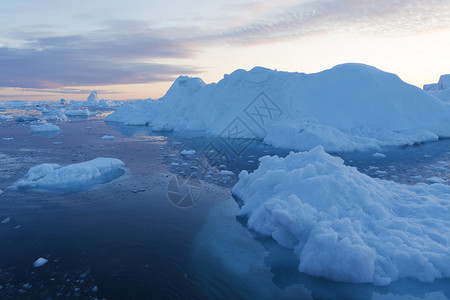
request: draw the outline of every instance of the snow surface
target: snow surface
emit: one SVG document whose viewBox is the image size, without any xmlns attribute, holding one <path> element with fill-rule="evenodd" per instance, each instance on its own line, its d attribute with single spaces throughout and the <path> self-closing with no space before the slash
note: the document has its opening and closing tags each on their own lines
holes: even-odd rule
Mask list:
<svg viewBox="0 0 450 300">
<path fill-rule="evenodd" d="M 105 183 L 119 177 L 124 174 L 124 164 L 121 160 L 113 158 L 97 158 L 90 161 L 63 166 L 56 164 L 41 164 L 30 168 L 26 175 L 21 179 L 12 185 L 11 188 L 16 189 L 28 189 L 40 191 L 69 192 L 79 191 L 88 189 L 98 184 Z"/>
<path fill-rule="evenodd" d="M 361 150 L 389 145 L 405 145 L 419 142 L 436 140 L 440 137 L 450 137 L 450 104 L 439 100 L 422 90 L 404 82 L 397 76 L 366 65 L 358 64 L 343 64 L 319 73 L 312 74 L 280 72 L 258 67 L 249 71 L 238 70 L 224 77 L 220 82 L 206 85 L 201 79 L 180 76 L 160 100 L 146 100 L 124 105 L 114 113 L 106 117 L 105 121 L 121 122 L 132 125 L 143 125 L 148 124 L 153 131 L 199 131 L 230 139 L 241 138 L 264 139 L 265 143 L 280 147 L 298 150 L 309 150 L 318 145 L 323 145 L 328 152 Z"/>
<path fill-rule="evenodd" d="M 46 264 L 48 261 L 47 259 L 40 257 L 42 258 L 38 258 L 33 264 L 35 268 L 40 267 Z"/>
<path fill-rule="evenodd" d="M 49 123 L 43 123 L 45 124 L 37 125 L 31 125 L 31 132 L 53 132 L 58 131 L 61 129 L 57 126 Z"/>
<path fill-rule="evenodd" d="M 328 154 L 319 146 L 308 152 L 292 153 L 285 158 L 274 156 L 261 158 L 259 168 L 250 174 L 246 171 L 241 171 L 238 182 L 231 192 L 244 202 L 239 214 L 248 217 L 248 227 L 260 234 L 271 237 L 281 245 L 292 250 L 299 259 L 299 271 L 315 276 L 322 277 L 337 281 L 359 283 L 373 283 L 379 285 L 386 285 L 400 278 L 411 278 L 426 282 L 430 282 L 437 278 L 450 278 L 450 272 L 450 186 L 441 184 L 420 184 L 409 186 L 373 178 L 361 173 L 354 167 L 345 166 L 342 159 Z"/>
</svg>

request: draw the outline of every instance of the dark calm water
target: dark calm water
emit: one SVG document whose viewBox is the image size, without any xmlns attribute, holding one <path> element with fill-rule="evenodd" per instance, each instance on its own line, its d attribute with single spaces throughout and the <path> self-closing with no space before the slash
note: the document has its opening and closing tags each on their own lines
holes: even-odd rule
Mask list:
<svg viewBox="0 0 450 300">
<path fill-rule="evenodd" d="M 385 287 L 337 283 L 301 274 L 296 269 L 297 262 L 293 254 L 268 240 L 262 240 L 245 229 L 245 220 L 236 219 L 235 215 L 239 207 L 229 192 L 241 169 L 254 170 L 258 164 L 258 157 L 269 154 L 286 155 L 288 151 L 272 148 L 257 142 L 239 145 L 219 139 L 180 136 L 176 134 L 154 134 L 145 127 L 106 124 L 100 120 L 73 120 L 59 125 L 62 131 L 52 136 L 31 136 L 29 126 L 9 121 L 0 123 L 0 153 L 6 156 L 0 160 L 0 189 L 5 192 L 0 197 L 0 221 L 9 218 L 9 222 L 0 225 L 0 299 L 11 299 L 103 298 L 110 299 L 417 299 L 450 299 L 450 280 L 441 280 L 428 284 L 404 280 Z M 409 184 L 424 182 L 430 177 L 449 178 L 450 152 L 450 139 L 402 148 L 394 147 L 376 151 L 340 154 L 347 163 L 372 176 Z M 90 160 L 97 157 L 111 157 L 120 159 L 126 163 L 126 174 L 120 178 L 91 190 L 68 194 L 40 193 L 28 191 L 14 191 L 6 188 L 26 173 L 30 167 L 43 163 L 58 163 L 63 165 Z M 50 260 L 43 266 L 35 269 L 33 262 L 40 257 Z M 101 140 L 104 134 L 116 136 L 115 140 Z M 196 150 L 195 154 L 181 155 L 181 150 Z M 374 152 L 382 152 L 386 157 L 373 157 Z"/>
</svg>

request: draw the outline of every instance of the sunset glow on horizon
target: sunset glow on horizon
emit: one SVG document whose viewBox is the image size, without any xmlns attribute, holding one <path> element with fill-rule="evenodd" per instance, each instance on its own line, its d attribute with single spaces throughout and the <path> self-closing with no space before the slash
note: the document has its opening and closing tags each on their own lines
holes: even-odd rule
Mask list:
<svg viewBox="0 0 450 300">
<path fill-rule="evenodd" d="M 398 75 L 405 81 L 420 87 L 424 84 L 437 82 L 440 75 L 450 73 L 450 1 L 401 0 L 394 2 L 386 0 L 371 1 L 359 0 L 285 0 L 276 2 L 264 1 L 217 1 L 213 3 L 206 0 L 153 2 L 131 0 L 124 4 L 105 1 L 79 1 L 75 4 L 52 0 L 40 1 L 21 0 L 2 3 L 0 13 L 0 101 L 15 100 L 85 100 L 91 90 L 98 90 L 99 98 L 117 100 L 160 98 L 180 74 L 203 78 L 206 83 L 215 82 L 237 69 L 249 69 L 258 66 L 285 71 L 315 73 L 346 62 L 364 63 Z"/>
</svg>

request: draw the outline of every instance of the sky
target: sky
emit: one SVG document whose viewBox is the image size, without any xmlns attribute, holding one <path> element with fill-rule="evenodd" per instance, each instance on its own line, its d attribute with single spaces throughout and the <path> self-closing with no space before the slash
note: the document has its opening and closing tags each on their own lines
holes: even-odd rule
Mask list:
<svg viewBox="0 0 450 300">
<path fill-rule="evenodd" d="M 423 84 L 437 82 L 440 75 L 450 73 L 450 0 L 444 0 L 242 0 L 197 0 L 185 1 L 175 0 L 155 1 L 133 0 L 122 1 L 90 0 L 65 1 L 55 0 L 0 0 L 0 101 L 19 100 L 85 100 L 92 89 L 97 91 L 101 99 L 124 100 L 162 97 L 179 74 L 200 77 L 207 83 L 215 82 L 237 69 L 249 69 L 258 66 L 285 71 L 312 73 L 331 68 L 338 64 L 350 62 L 365 63 L 398 75 L 406 82 L 422 87 Z"/>
</svg>

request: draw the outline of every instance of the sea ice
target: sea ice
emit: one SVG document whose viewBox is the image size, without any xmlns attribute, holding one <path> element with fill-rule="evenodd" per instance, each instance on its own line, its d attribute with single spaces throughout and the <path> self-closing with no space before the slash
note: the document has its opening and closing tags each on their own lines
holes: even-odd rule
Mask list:
<svg viewBox="0 0 450 300">
<path fill-rule="evenodd" d="M 1 222 L 1 224 L 5 224 L 9 222 L 10 220 L 9 216 L 8 218 L 3 219 Z"/>
<path fill-rule="evenodd" d="M 47 259 L 40 257 L 42 258 L 38 258 L 33 264 L 35 268 L 40 267 L 46 264 L 48 261 Z"/>
<path fill-rule="evenodd" d="M 124 174 L 124 164 L 121 160 L 113 158 L 97 158 L 90 161 L 63 166 L 56 164 L 43 164 L 32 167 L 24 177 L 12 185 L 11 188 L 16 189 L 28 189 L 40 191 L 67 192 L 74 192 L 88 189 L 96 185 L 108 182 L 119 177 Z"/>
<path fill-rule="evenodd" d="M 438 177 L 429 177 L 431 178 L 427 178 L 426 181 L 432 183 L 440 183 L 442 184 L 446 182 L 446 180 L 442 178 Z"/>
<path fill-rule="evenodd" d="M 252 173 L 241 171 L 238 182 L 231 192 L 244 202 L 239 214 L 248 217 L 248 227 L 260 234 L 271 237 L 281 245 L 293 251 L 299 259 L 298 271 L 315 276 L 327 278 L 336 281 L 384 285 L 401 278 L 411 278 L 430 283 L 436 278 L 450 278 L 450 222 L 448 215 L 450 208 L 450 186 L 441 184 L 428 185 L 423 183 L 412 186 L 404 185 L 389 181 L 373 178 L 361 173 L 354 167 L 345 166 L 342 159 L 328 154 L 319 146 L 308 152 L 292 153 L 284 158 L 276 156 L 260 158 L 260 166 Z"/>
<path fill-rule="evenodd" d="M 65 111 L 65 115 L 70 116 L 89 117 L 90 115 L 90 113 L 88 109 L 84 109 L 82 110 L 67 110 Z"/>
<path fill-rule="evenodd" d="M 182 150 L 180 153 L 181 155 L 188 156 L 194 155 L 196 152 L 195 150 Z"/>
<path fill-rule="evenodd" d="M 37 116 L 27 115 L 17 115 L 13 117 L 16 122 L 28 122 L 35 121 L 39 119 Z"/>
<path fill-rule="evenodd" d="M 115 140 L 115 136 L 105 135 L 100 138 L 103 140 Z"/>
<path fill-rule="evenodd" d="M 58 131 L 61 129 L 56 125 L 55 125 L 48 123 L 43 123 L 45 124 L 37 125 L 31 125 L 31 132 L 53 132 Z"/>
</svg>

